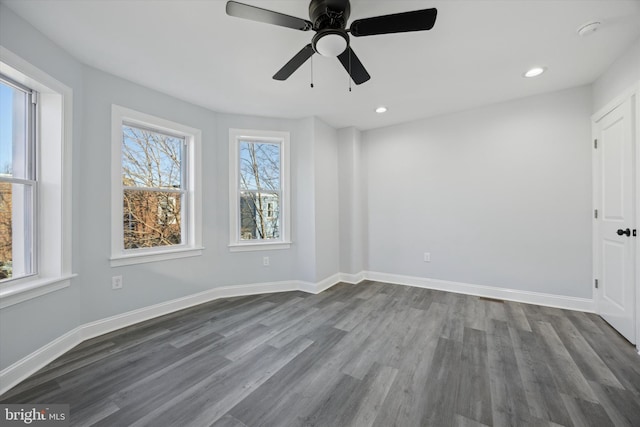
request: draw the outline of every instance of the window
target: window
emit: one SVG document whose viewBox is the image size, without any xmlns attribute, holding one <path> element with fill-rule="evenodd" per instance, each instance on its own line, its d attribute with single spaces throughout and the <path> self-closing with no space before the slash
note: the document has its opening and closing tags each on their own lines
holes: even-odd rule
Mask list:
<svg viewBox="0 0 640 427">
<path fill-rule="evenodd" d="M 112 109 L 113 141 L 113 181 L 112 202 L 113 216 L 112 255 L 111 264 L 115 266 L 200 255 L 201 251 L 200 176 L 199 171 L 200 131 L 179 124 L 114 105 Z"/>
<path fill-rule="evenodd" d="M 70 286 L 71 268 L 72 217 L 71 205 L 72 139 L 73 94 L 71 89 L 0 45 L 0 156 L 0 309 Z"/>
<path fill-rule="evenodd" d="M 37 195 L 35 129 L 36 100 L 37 95 L 31 89 L 16 82 L 6 76 L 0 74 L 0 281 L 6 281 L 35 274 L 37 249 L 35 236 Z"/>
<path fill-rule="evenodd" d="M 290 247 L 289 234 L 288 167 L 288 152 L 289 134 L 285 132 L 273 132 L 230 129 L 230 221 L 231 225 L 230 238 L 230 247 L 232 251 L 270 249 L 284 249 Z"/>
<path fill-rule="evenodd" d="M 181 208 L 188 195 L 184 181 L 183 166 L 187 146 L 184 136 L 173 136 L 139 127 L 125 122 L 122 126 L 122 164 L 123 210 L 127 219 L 124 229 L 124 249 L 149 248 L 165 246 L 180 245 L 185 241 L 181 224 Z"/>
</svg>

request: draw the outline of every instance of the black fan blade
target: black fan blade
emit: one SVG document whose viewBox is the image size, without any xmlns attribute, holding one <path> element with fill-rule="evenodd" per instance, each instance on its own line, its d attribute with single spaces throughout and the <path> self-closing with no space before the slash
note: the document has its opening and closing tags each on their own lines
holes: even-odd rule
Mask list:
<svg viewBox="0 0 640 427">
<path fill-rule="evenodd" d="M 315 53 L 311 44 L 308 44 L 300 51 L 277 72 L 273 77 L 273 79 L 282 81 L 287 79 Z"/>
<path fill-rule="evenodd" d="M 364 67 L 352 49 L 349 46 L 343 53 L 338 56 L 338 58 L 344 67 L 350 75 L 353 81 L 358 85 L 363 83 L 367 81 L 371 78 L 369 74 Z"/>
<path fill-rule="evenodd" d="M 356 20 L 352 23 L 350 29 L 351 35 L 357 37 L 383 34 L 430 30 L 435 24 L 437 13 L 436 8 L 427 9 L 387 15 Z"/>
<path fill-rule="evenodd" d="M 233 1 L 228 1 L 226 5 L 226 13 L 231 16 L 284 27 L 306 31 L 312 29 L 313 25 L 310 21 L 253 6 Z"/>
</svg>

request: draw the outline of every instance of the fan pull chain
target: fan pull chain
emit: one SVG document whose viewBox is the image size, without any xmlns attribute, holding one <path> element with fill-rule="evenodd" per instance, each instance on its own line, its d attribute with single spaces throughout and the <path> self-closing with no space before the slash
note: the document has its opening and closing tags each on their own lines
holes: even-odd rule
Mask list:
<svg viewBox="0 0 640 427">
<path fill-rule="evenodd" d="M 349 92 L 351 92 L 351 50 L 351 41 L 347 42 L 347 53 L 349 56 Z"/>
<path fill-rule="evenodd" d="M 347 48 L 349 60 L 349 66 L 348 79 L 349 77 L 348 84 L 348 89 L 350 93 L 352 91 L 351 82 L 352 84 L 351 69 L 351 55 L 350 44 L 349 42 Z"/>
<path fill-rule="evenodd" d="M 310 68 L 311 72 L 311 78 L 310 87 L 313 88 L 314 88 L 313 77 L 313 56 L 311 56 Z"/>
</svg>

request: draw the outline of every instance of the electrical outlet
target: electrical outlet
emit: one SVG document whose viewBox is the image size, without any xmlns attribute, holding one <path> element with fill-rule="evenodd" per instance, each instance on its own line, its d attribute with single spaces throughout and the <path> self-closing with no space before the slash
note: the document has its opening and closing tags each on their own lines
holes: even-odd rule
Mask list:
<svg viewBox="0 0 640 427">
<path fill-rule="evenodd" d="M 122 289 L 123 285 L 123 281 L 122 276 L 113 276 L 111 281 L 113 290 L 117 290 Z"/>
<path fill-rule="evenodd" d="M 425 252 L 424 255 L 424 262 L 431 262 L 431 257 L 429 252 Z"/>
<path fill-rule="evenodd" d="M 264 256 L 266 257 L 263 257 L 263 266 L 269 266 L 270 264 L 270 260 L 268 256 Z"/>
</svg>

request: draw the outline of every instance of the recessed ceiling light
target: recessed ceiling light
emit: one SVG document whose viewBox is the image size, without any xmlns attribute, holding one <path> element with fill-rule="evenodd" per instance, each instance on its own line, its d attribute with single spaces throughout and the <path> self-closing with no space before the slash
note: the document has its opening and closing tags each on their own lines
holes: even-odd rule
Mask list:
<svg viewBox="0 0 640 427">
<path fill-rule="evenodd" d="M 387 110 L 387 108 L 383 106 L 379 106 L 381 107 L 376 108 L 375 112 L 381 114 L 386 112 Z"/>
<path fill-rule="evenodd" d="M 546 71 L 546 67 L 534 67 L 525 72 L 523 76 L 529 78 L 536 77 L 542 74 Z"/>
<path fill-rule="evenodd" d="M 602 22 L 596 21 L 591 21 L 584 24 L 577 29 L 578 36 L 579 35 L 584 37 L 596 32 L 599 28 Z"/>
</svg>

